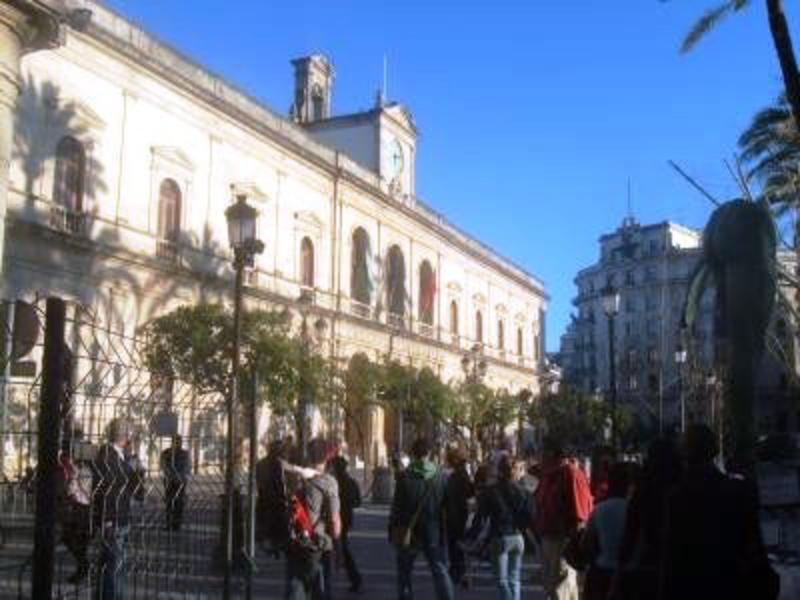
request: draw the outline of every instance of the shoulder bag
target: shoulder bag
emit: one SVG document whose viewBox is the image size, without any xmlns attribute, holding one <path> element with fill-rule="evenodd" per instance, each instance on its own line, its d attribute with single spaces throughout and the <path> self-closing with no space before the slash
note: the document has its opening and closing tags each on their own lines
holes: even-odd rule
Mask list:
<svg viewBox="0 0 800 600">
<path fill-rule="evenodd" d="M 427 481 L 425 490 L 411 519 L 407 525 L 394 525 L 391 530 L 390 537 L 392 544 L 399 548 L 407 549 L 412 545 L 413 531 L 429 496 L 433 488 L 433 481 L 438 478 L 438 474 Z"/>
</svg>

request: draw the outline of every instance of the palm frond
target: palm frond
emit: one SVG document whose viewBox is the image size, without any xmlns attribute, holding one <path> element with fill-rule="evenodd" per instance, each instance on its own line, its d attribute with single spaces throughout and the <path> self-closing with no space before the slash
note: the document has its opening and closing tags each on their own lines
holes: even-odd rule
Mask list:
<svg viewBox="0 0 800 600">
<path fill-rule="evenodd" d="M 728 0 L 722 4 L 709 10 L 696 22 L 683 41 L 680 49 L 681 53 L 687 53 L 693 49 L 696 45 L 707 33 L 713 29 L 726 17 L 731 13 L 738 11 L 744 8 L 749 4 L 749 0 Z"/>
</svg>

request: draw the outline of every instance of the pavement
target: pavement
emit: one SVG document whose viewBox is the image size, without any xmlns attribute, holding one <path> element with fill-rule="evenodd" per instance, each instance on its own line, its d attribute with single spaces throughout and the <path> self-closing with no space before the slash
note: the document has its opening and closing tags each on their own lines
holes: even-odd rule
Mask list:
<svg viewBox="0 0 800 600">
<path fill-rule="evenodd" d="M 222 598 L 222 575 L 214 568 L 213 557 L 218 535 L 218 511 L 197 507 L 186 513 L 192 515 L 179 532 L 165 531 L 157 520 L 147 520 L 150 515 L 163 519 L 163 511 L 146 504 L 140 514 L 139 525 L 132 527 L 127 548 L 128 568 L 126 599 L 188 600 Z M 351 546 L 363 578 L 363 590 L 359 593 L 351 593 L 344 569 L 334 574 L 334 599 L 339 600 L 353 599 L 390 600 L 396 598 L 395 554 L 387 539 L 388 506 L 367 505 L 356 510 L 355 525 L 351 533 Z M 31 569 L 28 559 L 32 551 L 33 515 L 18 512 L 10 523 L 6 513 L 3 526 L 8 535 L 5 545 L 0 549 L 0 600 L 15 598 L 30 598 Z M 259 551 L 256 561 L 257 570 L 253 583 L 253 599 L 282 599 L 284 581 L 284 561 Z M 91 597 L 87 584 L 76 586 L 65 583 L 76 564 L 61 543 L 56 546 L 56 597 L 65 600 Z M 456 589 L 456 598 L 466 600 L 495 598 L 497 594 L 492 574 L 487 564 L 471 564 L 469 571 L 471 586 L 469 590 Z M 414 573 L 415 600 L 435 600 L 432 579 L 425 558 L 420 555 Z M 531 556 L 526 556 L 523 574 L 523 597 L 527 600 L 538 600 L 544 597 L 537 581 L 538 570 Z M 245 578 L 240 572 L 233 578 L 233 598 L 244 598 Z M 96 543 L 90 556 L 96 556 Z"/>
</svg>

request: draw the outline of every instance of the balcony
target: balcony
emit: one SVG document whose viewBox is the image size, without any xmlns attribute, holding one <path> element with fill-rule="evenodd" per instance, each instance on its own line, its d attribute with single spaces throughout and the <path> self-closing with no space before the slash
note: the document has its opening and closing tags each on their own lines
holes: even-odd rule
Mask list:
<svg viewBox="0 0 800 600">
<path fill-rule="evenodd" d="M 178 249 L 177 244 L 169 240 L 163 239 L 156 239 L 156 255 L 158 258 L 168 262 L 177 262 L 178 256 Z"/>
<path fill-rule="evenodd" d="M 352 299 L 350 301 L 350 313 L 360 318 L 367 319 L 371 319 L 373 315 L 371 306 L 367 304 L 362 303 Z"/>
<path fill-rule="evenodd" d="M 56 205 L 51 207 L 50 216 L 50 227 L 58 231 L 71 235 L 82 236 L 86 236 L 87 232 L 87 221 L 85 213 L 72 211 L 62 206 Z"/>
<path fill-rule="evenodd" d="M 392 313 L 387 313 L 387 324 L 391 327 L 399 329 L 404 329 L 406 325 L 406 319 L 404 315 Z"/>
<path fill-rule="evenodd" d="M 302 286 L 300 290 L 300 301 L 305 304 L 310 305 L 316 305 L 316 294 L 315 289 L 307 286 Z"/>
<path fill-rule="evenodd" d="M 259 283 L 259 272 L 255 269 L 245 269 L 243 272 L 243 285 L 250 287 L 258 287 Z"/>
<path fill-rule="evenodd" d="M 434 327 L 431 325 L 426 323 L 420 322 L 418 326 L 418 333 L 423 336 L 428 337 L 433 337 L 435 332 Z"/>
</svg>

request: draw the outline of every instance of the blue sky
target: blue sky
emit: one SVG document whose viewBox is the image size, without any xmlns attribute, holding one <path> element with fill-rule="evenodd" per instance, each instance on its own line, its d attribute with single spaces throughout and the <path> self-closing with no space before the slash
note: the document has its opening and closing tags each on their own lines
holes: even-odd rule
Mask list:
<svg viewBox="0 0 800 600">
<path fill-rule="evenodd" d="M 667 159 L 675 160 L 721 200 L 736 196 L 736 187 L 722 162 L 736 151 L 736 139 L 755 111 L 772 101 L 782 89 L 762 2 L 723 23 L 688 56 L 678 55 L 679 41 L 697 17 L 716 0 L 597 0 L 475 1 L 394 0 L 390 1 L 108 0 L 109 5 L 203 64 L 284 114 L 293 94 L 289 59 L 315 51 L 325 52 L 335 63 L 334 112 L 342 114 L 370 107 L 382 79 L 383 55 L 389 57 L 388 96 L 409 106 L 420 129 L 417 169 L 417 193 L 451 220 L 544 280 L 552 299 L 548 315 L 548 350 L 554 350 L 571 314 L 575 272 L 596 260 L 598 236 L 615 228 L 626 214 L 627 179 L 631 180 L 633 213 L 643 223 L 671 220 L 701 228 L 711 206 L 667 166 Z M 800 15 L 793 2 L 786 9 Z"/>
</svg>

